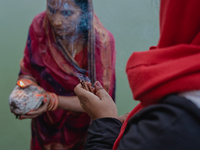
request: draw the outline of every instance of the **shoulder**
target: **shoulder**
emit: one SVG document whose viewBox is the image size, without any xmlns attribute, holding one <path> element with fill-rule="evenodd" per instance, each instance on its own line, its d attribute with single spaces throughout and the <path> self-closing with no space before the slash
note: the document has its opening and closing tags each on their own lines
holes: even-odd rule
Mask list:
<svg viewBox="0 0 200 150">
<path fill-rule="evenodd" d="M 108 35 L 110 39 L 110 43 L 111 41 L 114 45 L 115 43 L 115 39 L 113 35 L 110 31 L 106 29 Z"/>
<path fill-rule="evenodd" d="M 44 21 L 46 14 L 45 10 L 44 12 L 42 12 L 34 17 L 30 26 L 30 32 L 33 32 L 39 35 L 39 34 L 43 33 L 44 29 L 43 25 L 44 23 Z"/>
<path fill-rule="evenodd" d="M 46 12 L 44 11 L 36 15 L 33 19 L 32 23 L 39 24 L 41 24 L 44 19 L 44 18 L 46 14 Z"/>
<path fill-rule="evenodd" d="M 115 41 L 113 34 L 109 31 L 109 30 L 105 28 L 103 24 L 101 23 L 99 19 L 96 15 L 95 13 L 94 16 L 94 22 L 93 20 L 94 25 L 96 38 L 101 44 L 106 43 L 113 43 L 114 45 Z"/>
<path fill-rule="evenodd" d="M 110 50 L 108 51 L 113 53 L 110 55 L 115 55 L 116 52 L 115 47 L 115 40 L 113 35 L 110 31 L 103 27 L 97 29 L 96 27 L 95 38 L 96 44 L 99 50 L 102 51 L 107 50 L 105 51 Z"/>
<path fill-rule="evenodd" d="M 114 36 L 113 35 L 109 30 L 102 26 L 100 27 L 95 29 L 96 34 L 95 32 L 96 39 L 101 41 L 108 42 L 115 42 Z"/>
<path fill-rule="evenodd" d="M 195 113 L 197 118 L 199 117 L 200 119 L 200 109 L 196 108 L 198 107 L 190 101 L 182 97 L 181 97 L 174 95 L 170 95 L 166 97 L 158 104 L 155 104 L 147 107 L 143 109 L 134 116 L 132 117 L 130 121 L 133 122 L 144 122 L 146 121 L 150 123 L 154 123 L 155 127 L 158 126 L 158 128 L 161 128 L 169 126 L 173 124 L 177 121 L 177 124 L 180 120 L 185 118 L 185 121 L 188 117 L 188 119 L 194 115 Z M 157 122 L 158 124 L 155 123 Z"/>
<path fill-rule="evenodd" d="M 127 125 L 123 139 L 123 143 L 124 142 L 132 143 L 132 146 L 137 147 L 136 149 L 162 149 L 167 147 L 165 146 L 171 146 L 167 148 L 172 150 L 179 149 L 183 149 L 179 145 L 184 145 L 184 150 L 187 149 L 191 142 L 196 145 L 200 148 L 200 144 L 196 143 L 196 139 L 200 133 L 200 124 L 198 120 L 200 119 L 200 111 L 193 103 L 188 100 L 184 98 L 179 97 L 175 95 L 171 95 L 162 100 L 161 104 L 157 104 L 150 106 L 148 106 L 139 112 L 129 120 L 128 125 Z M 182 140 L 187 141 L 191 141 L 189 142 L 183 143 Z M 167 141 L 172 145 L 167 145 L 166 142 Z"/>
<path fill-rule="evenodd" d="M 27 44 L 27 47 L 32 54 L 32 57 L 37 58 L 38 61 L 39 59 L 39 52 L 40 54 L 42 50 L 43 51 L 46 47 L 46 33 L 44 27 L 44 21 L 46 13 L 44 12 L 41 13 L 35 16 L 29 28 Z"/>
</svg>

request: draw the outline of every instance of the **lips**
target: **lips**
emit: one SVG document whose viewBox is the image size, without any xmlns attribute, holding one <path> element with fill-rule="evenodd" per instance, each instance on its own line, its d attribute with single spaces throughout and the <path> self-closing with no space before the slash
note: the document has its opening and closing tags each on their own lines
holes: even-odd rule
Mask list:
<svg viewBox="0 0 200 150">
<path fill-rule="evenodd" d="M 57 28 L 53 29 L 56 30 L 54 31 L 58 33 L 66 31 L 66 29 L 56 29 Z"/>
</svg>

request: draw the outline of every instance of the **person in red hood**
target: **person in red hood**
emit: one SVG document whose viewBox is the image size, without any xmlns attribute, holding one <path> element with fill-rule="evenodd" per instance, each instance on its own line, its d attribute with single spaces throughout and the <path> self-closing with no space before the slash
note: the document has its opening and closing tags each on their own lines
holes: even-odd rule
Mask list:
<svg viewBox="0 0 200 150">
<path fill-rule="evenodd" d="M 74 90 L 80 101 L 83 107 L 93 120 L 91 125 L 88 130 L 88 136 L 85 145 L 85 150 L 106 150 L 128 150 L 132 149 L 137 150 L 187 150 L 189 149 L 196 150 L 200 149 L 200 91 L 200 4 L 200 0 L 160 0 L 160 37 L 157 46 L 151 47 L 150 50 L 141 52 L 134 52 L 130 57 L 127 63 L 126 71 L 131 89 L 135 100 L 141 101 L 129 114 L 123 125 L 117 118 L 117 109 L 111 98 L 103 88 L 99 82 L 96 82 L 94 88 L 89 85 L 91 91 L 86 91 L 79 83 Z"/>
</svg>

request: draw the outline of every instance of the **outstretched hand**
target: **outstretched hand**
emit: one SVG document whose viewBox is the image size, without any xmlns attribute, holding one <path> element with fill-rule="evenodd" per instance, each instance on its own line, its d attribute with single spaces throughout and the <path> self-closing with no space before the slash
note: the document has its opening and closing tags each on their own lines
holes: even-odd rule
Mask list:
<svg viewBox="0 0 200 150">
<path fill-rule="evenodd" d="M 79 84 L 75 87 L 74 91 L 78 97 L 83 108 L 93 120 L 106 117 L 116 118 L 118 117 L 117 110 L 116 106 L 114 102 L 110 96 L 103 88 L 101 84 L 97 80 L 94 87 L 96 89 L 91 91 L 93 92 L 88 91 L 83 88 L 81 84 Z M 89 88 L 91 89 L 90 86 Z"/>
<path fill-rule="evenodd" d="M 46 93 L 46 97 L 43 99 L 42 104 L 38 109 L 29 111 L 29 112 L 23 115 L 20 115 L 19 119 L 21 120 L 24 119 L 32 119 L 37 117 L 47 111 L 48 106 L 50 101 L 50 97 L 49 94 Z M 17 115 L 16 113 L 15 115 Z"/>
<path fill-rule="evenodd" d="M 40 115 L 47 111 L 48 106 L 50 101 L 50 97 L 49 94 L 46 93 L 47 96 L 43 99 L 43 103 L 42 104 L 37 110 L 33 110 L 29 111 L 26 115 L 21 115 L 19 118 L 20 120 L 25 119 L 31 119 L 35 118 Z"/>
</svg>

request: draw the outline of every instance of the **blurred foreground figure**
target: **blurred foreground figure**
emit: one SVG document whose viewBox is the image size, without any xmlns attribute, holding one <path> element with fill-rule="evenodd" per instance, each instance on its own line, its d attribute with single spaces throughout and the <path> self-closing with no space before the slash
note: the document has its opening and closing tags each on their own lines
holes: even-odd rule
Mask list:
<svg viewBox="0 0 200 150">
<path fill-rule="evenodd" d="M 24 53 L 24 57 L 21 61 L 20 66 L 21 68 L 18 81 L 15 89 L 10 96 L 10 101 L 11 111 L 17 115 L 20 115 L 20 119 L 32 118 L 32 131 L 31 150 L 54 150 L 58 149 L 67 150 L 79 150 L 83 149 L 83 144 L 85 140 L 86 132 L 90 123 L 90 118 L 83 110 L 78 99 L 73 90 L 80 80 L 89 81 L 93 83 L 98 79 L 113 99 L 115 94 L 115 44 L 113 35 L 106 29 L 103 26 L 93 11 L 92 0 L 47 0 L 47 6 L 46 11 L 41 13 L 34 18 L 30 27 L 27 41 Z M 40 92 L 34 94 L 35 90 L 27 90 L 29 89 L 44 89 Z"/>
<path fill-rule="evenodd" d="M 200 148 L 200 90 L 200 10 L 200 0 L 161 0 L 160 13 L 160 38 L 157 47 L 151 47 L 149 51 L 140 52 L 136 52 L 131 55 L 128 61 L 126 69 L 130 86 L 132 90 L 134 99 L 141 101 L 129 114 L 123 125 L 117 118 L 117 112 L 116 107 L 108 93 L 102 87 L 99 82 L 96 82 L 94 92 L 93 93 L 85 90 L 79 85 L 75 88 L 75 92 L 78 96 L 83 107 L 92 118 L 94 120 L 88 131 L 88 136 L 85 145 L 85 150 L 112 150 L 110 149 L 119 150 L 199 150 Z"/>
</svg>

